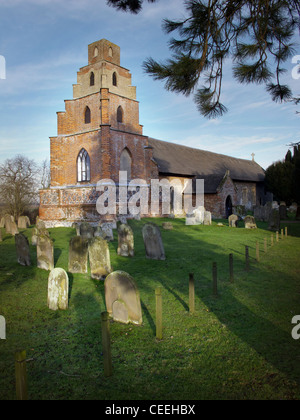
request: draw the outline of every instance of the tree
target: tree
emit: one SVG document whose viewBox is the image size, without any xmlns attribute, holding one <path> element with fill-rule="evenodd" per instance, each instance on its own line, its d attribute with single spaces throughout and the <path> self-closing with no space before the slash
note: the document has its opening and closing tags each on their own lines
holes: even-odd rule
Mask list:
<svg viewBox="0 0 300 420">
<path fill-rule="evenodd" d="M 42 189 L 46 189 L 50 187 L 51 180 L 50 167 L 50 163 L 46 158 L 42 163 L 40 169 L 40 174 L 41 178 L 40 182 L 41 186 Z"/>
<path fill-rule="evenodd" d="M 159 62 L 150 57 L 144 63 L 144 70 L 156 80 L 165 80 L 165 89 L 186 95 L 194 94 L 194 99 L 201 114 L 209 118 L 223 115 L 228 110 L 221 102 L 222 82 L 225 59 L 232 59 L 234 63 L 233 68 L 233 75 L 238 82 L 247 84 L 251 83 L 264 84 L 273 101 L 279 102 L 295 100 L 289 87 L 281 83 L 281 74 L 286 71 L 282 66 L 295 53 L 292 40 L 300 26 L 300 7 L 299 0 L 205 0 L 186 0 L 184 3 L 187 14 L 186 18 L 176 21 L 165 19 L 163 26 L 165 33 L 177 33 L 179 37 L 170 39 L 169 47 L 173 56 L 165 62 Z M 141 9 L 144 0 L 108 0 L 108 4 L 121 10 L 138 13 Z M 200 88 L 199 85 L 201 79 L 204 83 Z M 152 3 L 158 0 L 147 0 Z"/>
<path fill-rule="evenodd" d="M 38 197 L 38 186 L 39 188 L 38 176 L 39 170 L 37 164 L 33 161 L 21 155 L 18 155 L 11 159 L 7 159 L 4 163 L 0 165 L 0 201 L 5 207 L 7 212 L 15 217 L 16 221 L 19 216 L 23 214 L 30 204 L 37 201 Z"/>
</svg>

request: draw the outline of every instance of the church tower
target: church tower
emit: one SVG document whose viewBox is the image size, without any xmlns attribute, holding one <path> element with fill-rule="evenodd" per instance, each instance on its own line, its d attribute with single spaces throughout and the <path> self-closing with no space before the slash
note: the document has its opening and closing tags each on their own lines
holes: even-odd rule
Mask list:
<svg viewBox="0 0 300 420">
<path fill-rule="evenodd" d="M 96 211 L 96 201 L 99 194 L 96 190 L 96 184 L 102 179 L 110 179 L 118 184 L 120 170 L 127 171 L 128 179 L 145 179 L 148 183 L 155 170 L 155 166 L 152 161 L 152 152 L 148 145 L 148 137 L 143 136 L 143 129 L 139 122 L 139 104 L 136 98 L 136 88 L 132 86 L 130 71 L 120 65 L 120 48 L 107 40 L 103 39 L 88 45 L 88 65 L 79 69 L 77 76 L 77 83 L 73 85 L 73 99 L 65 100 L 65 111 L 57 113 L 57 137 L 50 137 L 50 151 L 51 185 L 49 189 L 40 191 L 40 217 L 49 225 L 66 220 L 70 222 L 83 220 L 96 221 L 100 218 Z"/>
</svg>

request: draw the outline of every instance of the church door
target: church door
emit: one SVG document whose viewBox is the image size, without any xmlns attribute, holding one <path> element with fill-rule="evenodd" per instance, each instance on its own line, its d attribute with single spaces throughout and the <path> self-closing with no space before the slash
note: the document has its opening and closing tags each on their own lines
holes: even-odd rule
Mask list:
<svg viewBox="0 0 300 420">
<path fill-rule="evenodd" d="M 232 201 L 231 196 L 228 196 L 226 200 L 225 208 L 226 210 L 226 218 L 227 218 L 233 213 L 232 208 Z"/>
</svg>

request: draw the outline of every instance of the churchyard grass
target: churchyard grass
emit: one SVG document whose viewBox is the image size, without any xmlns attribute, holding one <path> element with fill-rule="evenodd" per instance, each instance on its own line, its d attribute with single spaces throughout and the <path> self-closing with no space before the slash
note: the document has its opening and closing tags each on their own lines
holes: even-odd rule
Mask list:
<svg viewBox="0 0 300 420">
<path fill-rule="evenodd" d="M 173 230 L 161 230 L 166 256 L 166 261 L 146 260 L 142 236 L 142 226 L 148 219 L 130 222 L 135 238 L 135 254 L 133 258 L 118 256 L 117 251 L 117 233 L 109 244 L 112 269 L 128 272 L 135 280 L 140 292 L 143 320 L 143 326 L 125 325 L 110 321 L 112 364 L 112 377 L 104 377 L 101 332 L 101 313 L 105 311 L 104 284 L 86 274 L 69 273 L 70 289 L 69 310 L 54 312 L 47 308 L 47 293 L 48 271 L 36 268 L 36 248 L 31 246 L 32 267 L 24 267 L 17 264 L 14 238 L 2 229 L 3 240 L 0 244 L 0 314 L 6 318 L 6 340 L 0 340 L 0 399 L 15 399 L 14 353 L 18 350 L 26 350 L 27 358 L 28 394 L 29 399 L 163 400 L 238 399 L 300 399 L 300 342 L 291 337 L 293 315 L 300 315 L 300 223 L 282 223 L 281 228 L 288 226 L 289 237 L 271 245 L 267 224 L 258 222 L 258 229 L 229 228 L 226 221 L 221 221 L 227 226 L 217 226 L 217 220 L 210 226 L 185 226 L 183 218 L 172 220 Z M 68 246 L 70 238 L 75 235 L 75 228 L 57 228 L 48 230 L 54 242 L 55 266 L 68 270 Z M 156 340 L 155 313 L 155 290 L 159 286 L 162 290 L 163 314 L 163 340 Z M 189 273 L 194 273 L 195 285 L 195 312 L 189 313 Z M 212 278 L 212 263 L 217 262 L 218 278 L 218 295 L 213 297 Z M 263 251 L 264 237 L 268 237 L 268 253 L 261 251 L 260 262 L 256 262 L 256 241 L 260 242 Z M 234 283 L 229 282 L 229 253 L 233 253 Z M 245 271 L 245 246 L 249 246 L 250 270 Z M 23 231 L 30 241 L 32 227 Z M 161 227 L 165 219 L 152 220 Z"/>
</svg>

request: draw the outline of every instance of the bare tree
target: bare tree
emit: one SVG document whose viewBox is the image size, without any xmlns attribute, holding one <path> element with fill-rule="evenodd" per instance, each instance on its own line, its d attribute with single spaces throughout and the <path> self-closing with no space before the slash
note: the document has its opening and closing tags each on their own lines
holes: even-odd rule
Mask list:
<svg viewBox="0 0 300 420">
<path fill-rule="evenodd" d="M 16 220 L 32 204 L 38 202 L 38 189 L 39 185 L 38 174 L 38 167 L 34 160 L 30 160 L 26 156 L 18 155 L 11 159 L 7 159 L 4 163 L 0 165 L 0 200 L 8 212 L 14 216 Z"/>
<path fill-rule="evenodd" d="M 41 178 L 40 182 L 42 190 L 43 189 L 48 189 L 50 186 L 51 181 L 50 168 L 50 164 L 49 160 L 45 159 L 42 163 L 40 169 L 40 174 Z"/>
</svg>

